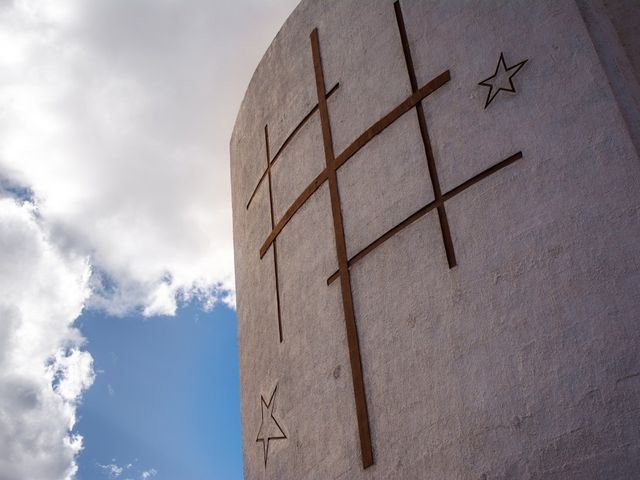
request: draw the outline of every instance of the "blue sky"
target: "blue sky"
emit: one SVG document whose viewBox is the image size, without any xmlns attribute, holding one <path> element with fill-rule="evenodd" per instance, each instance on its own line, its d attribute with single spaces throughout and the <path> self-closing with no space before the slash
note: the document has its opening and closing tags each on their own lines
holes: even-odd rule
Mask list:
<svg viewBox="0 0 640 480">
<path fill-rule="evenodd" d="M 86 480 L 109 478 L 108 469 L 99 466 L 113 465 L 125 469 L 119 478 L 138 478 L 141 471 L 157 470 L 156 479 L 242 479 L 242 469 L 235 314 L 223 305 L 205 313 L 196 303 L 179 309 L 175 317 L 168 316 L 146 319 L 133 315 L 120 318 L 109 317 L 97 312 L 89 312 L 82 315 L 77 323 L 88 341 L 87 348 L 93 356 L 96 379 L 79 408 L 77 429 L 85 438 L 84 450 L 79 457 L 79 479 Z"/>
<path fill-rule="evenodd" d="M 298 0 L 241 0 L 230 2 L 203 0 L 0 0 L 0 327 L 0 480 L 200 479 L 205 480 L 242 478 L 235 322 L 235 301 L 228 145 L 236 114 L 255 67 Z"/>
</svg>

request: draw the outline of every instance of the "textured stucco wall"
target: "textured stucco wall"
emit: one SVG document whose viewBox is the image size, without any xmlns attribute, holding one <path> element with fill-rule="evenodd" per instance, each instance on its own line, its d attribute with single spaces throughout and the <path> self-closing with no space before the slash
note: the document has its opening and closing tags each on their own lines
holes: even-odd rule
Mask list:
<svg viewBox="0 0 640 480">
<path fill-rule="evenodd" d="M 271 158 L 318 101 L 310 34 L 317 27 L 326 89 L 340 86 L 326 101 L 336 156 L 412 93 L 392 1 L 305 0 L 293 12 L 264 56 L 251 81 L 236 122 L 231 149 L 244 467 L 246 479 L 303 479 L 633 479 L 640 473 L 640 166 L 637 148 L 637 36 L 630 26 L 638 10 L 631 1 L 400 1 L 419 87 L 449 69 L 451 80 L 422 101 L 442 193 L 450 190 L 518 151 L 523 157 L 444 202 L 458 265 L 449 269 L 437 212 L 431 211 L 383 243 L 349 269 L 375 463 L 363 470 L 340 280 L 327 285 L 327 279 L 338 267 L 329 184 L 324 181 L 277 235 L 277 272 L 283 342 L 279 338 L 273 245 L 261 260 L 259 250 L 271 231 L 270 203 L 276 225 L 299 195 L 326 166 L 320 112 L 315 110 L 271 166 L 271 200 L 267 176 L 246 206 L 267 165 L 266 124 Z M 336 171 L 348 258 L 435 198 L 415 108 L 410 109 Z M 501 51 L 508 66 L 529 59 L 513 79 L 517 93 L 500 92 L 485 110 L 486 87 L 477 84 L 493 74 Z M 262 442 L 255 441 L 270 411 L 287 438 L 270 440 L 266 466 Z M 270 410 L 263 407 L 277 388 Z"/>
</svg>

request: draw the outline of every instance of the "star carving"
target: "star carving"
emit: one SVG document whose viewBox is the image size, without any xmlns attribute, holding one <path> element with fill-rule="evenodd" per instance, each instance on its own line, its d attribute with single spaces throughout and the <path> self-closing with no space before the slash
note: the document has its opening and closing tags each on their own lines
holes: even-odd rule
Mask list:
<svg viewBox="0 0 640 480">
<path fill-rule="evenodd" d="M 287 439 L 286 435 L 278 422 L 274 416 L 275 401 L 274 400 L 277 389 L 277 384 L 272 393 L 268 402 L 265 399 L 261 394 L 261 424 L 257 435 L 256 442 L 262 442 L 263 446 L 264 460 L 265 468 L 268 460 L 269 441 L 274 440 Z"/>
<path fill-rule="evenodd" d="M 496 69 L 494 74 L 478 84 L 489 88 L 489 90 L 484 108 L 486 109 L 500 91 L 516 93 L 515 87 L 513 83 L 513 78 L 521 69 L 528 60 L 526 59 L 507 68 L 503 53 L 501 52 Z"/>
</svg>

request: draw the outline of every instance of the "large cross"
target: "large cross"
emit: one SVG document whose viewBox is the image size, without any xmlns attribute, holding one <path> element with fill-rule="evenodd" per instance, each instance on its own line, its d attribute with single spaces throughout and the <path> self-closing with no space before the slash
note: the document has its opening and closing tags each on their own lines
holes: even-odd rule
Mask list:
<svg viewBox="0 0 640 480">
<path fill-rule="evenodd" d="M 373 454 L 358 334 L 354 309 L 350 273 L 350 268 L 369 253 L 400 231 L 407 227 L 432 210 L 437 211 L 445 251 L 449 267 L 453 268 L 457 264 L 445 207 L 446 202 L 481 180 L 523 157 L 522 152 L 518 152 L 476 175 L 449 191 L 442 194 L 422 103 L 425 98 L 446 84 L 450 79 L 449 70 L 445 71 L 421 87 L 418 86 L 400 3 L 396 1 L 394 5 L 407 70 L 412 92 L 405 100 L 366 130 L 343 151 L 336 156 L 333 148 L 332 133 L 326 100 L 339 88 L 337 84 L 330 90 L 326 91 L 317 27 L 310 36 L 317 96 L 317 103 L 289 135 L 274 157 L 270 159 L 268 130 L 265 126 L 265 136 L 267 156 L 267 167 L 262 175 L 247 204 L 247 209 L 262 182 L 268 178 L 270 212 L 272 229 L 259 250 L 261 259 L 272 246 L 273 249 L 279 334 L 280 341 L 283 341 L 278 279 L 276 239 L 294 215 L 322 184 L 328 182 L 337 256 L 338 270 L 327 279 L 328 284 L 339 278 L 340 284 L 359 434 L 363 468 L 373 465 Z M 347 257 L 344 225 L 337 179 L 337 170 L 375 137 L 411 109 L 415 109 L 425 152 L 429 178 L 434 194 L 434 200 L 425 205 L 394 226 L 350 258 Z M 284 148 L 312 115 L 317 112 L 320 116 L 326 166 L 292 203 L 277 223 L 274 218 L 271 176 L 271 168 Z"/>
</svg>

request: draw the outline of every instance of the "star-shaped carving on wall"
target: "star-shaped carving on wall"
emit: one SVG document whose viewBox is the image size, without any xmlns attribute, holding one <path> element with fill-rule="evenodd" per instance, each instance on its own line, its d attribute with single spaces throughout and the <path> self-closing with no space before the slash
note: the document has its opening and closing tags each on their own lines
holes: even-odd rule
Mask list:
<svg viewBox="0 0 640 480">
<path fill-rule="evenodd" d="M 516 92 L 513 82 L 513 78 L 520 70 L 528 60 L 526 59 L 507 68 L 503 53 L 501 52 L 496 69 L 494 74 L 478 84 L 489 88 L 489 90 L 484 108 L 486 109 L 500 91 L 504 91 L 514 93 Z"/>
<path fill-rule="evenodd" d="M 272 440 L 287 439 L 286 435 L 280 425 L 275 418 L 273 413 L 275 405 L 274 399 L 277 389 L 277 384 L 272 393 L 268 402 L 266 402 L 264 396 L 261 395 L 261 412 L 262 418 L 260 427 L 257 435 L 256 442 L 263 442 L 264 462 L 266 468 L 268 455 L 269 443 Z"/>
</svg>

